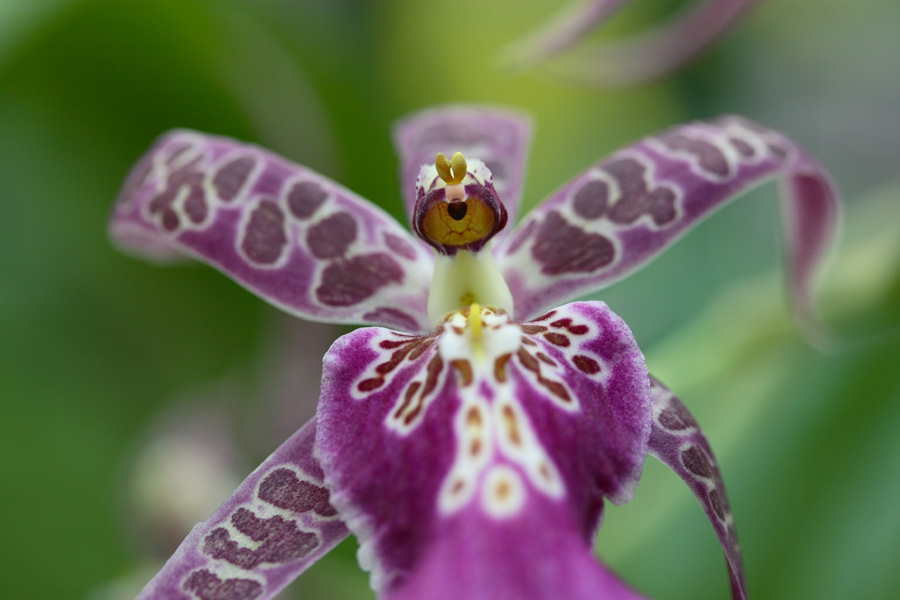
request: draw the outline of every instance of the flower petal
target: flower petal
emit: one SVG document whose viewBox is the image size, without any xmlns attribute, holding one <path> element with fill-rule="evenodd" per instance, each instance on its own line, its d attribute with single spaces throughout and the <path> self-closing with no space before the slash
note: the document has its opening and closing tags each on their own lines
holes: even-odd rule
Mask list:
<svg viewBox="0 0 900 600">
<path fill-rule="evenodd" d="M 256 469 L 209 519 L 195 526 L 163 568 L 145 587 L 137 600 L 266 600 L 274 595 L 349 534 L 347 529 L 329 502 L 329 492 L 323 485 L 322 473 L 314 454 L 316 424 L 314 419 L 300 429 Z"/>
<path fill-rule="evenodd" d="M 812 276 L 835 232 L 839 213 L 839 197 L 826 171 L 817 161 L 784 135 L 739 117 L 729 116 L 708 122 L 696 122 L 672 128 L 656 136 L 645 138 L 607 158 L 566 184 L 529 215 L 497 251 L 497 261 L 513 295 L 517 318 L 528 318 L 560 302 L 606 287 L 645 265 L 713 211 L 751 187 L 778 176 L 788 183 L 781 204 L 787 219 L 788 253 L 795 310 L 802 321 L 813 322 L 810 293 Z"/>
<path fill-rule="evenodd" d="M 520 202 L 524 175 L 524 167 L 531 140 L 531 121 L 523 115 L 506 110 L 466 106 L 449 106 L 419 112 L 398 122 L 394 129 L 394 142 L 401 159 L 401 183 L 408 214 L 412 216 L 416 201 L 416 183 L 422 165 L 434 165 L 436 153 L 441 152 L 449 156 L 459 151 L 468 158 L 477 158 L 484 162 L 492 174 L 494 186 L 508 213 L 510 223 L 514 223 Z M 496 239 L 501 239 L 505 232 L 500 232 Z"/>
<path fill-rule="evenodd" d="M 571 48 L 607 20 L 615 11 L 630 0 L 592 0 L 587 2 L 581 1 L 567 7 L 544 24 L 541 28 L 513 44 L 504 50 L 505 62 L 517 68 L 527 68 Z"/>
<path fill-rule="evenodd" d="M 649 444 L 650 453 L 673 470 L 688 486 L 702 505 L 718 537 L 726 557 L 734 600 L 745 600 L 747 596 L 743 567 L 732 514 L 719 468 L 708 442 L 696 421 L 677 397 L 657 380 L 651 377 L 651 393 L 653 401 L 653 421 Z"/>
<path fill-rule="evenodd" d="M 215 266 L 261 297 L 297 316 L 317 321 L 378 323 L 413 331 L 430 330 L 426 307 L 433 257 L 385 212 L 351 192 L 307 168 L 291 163 L 255 146 L 220 137 L 182 130 L 165 134 L 131 172 L 112 215 L 111 235 L 122 247 L 163 260 L 182 252 Z"/>
<path fill-rule="evenodd" d="M 629 594 L 591 559 L 591 543 L 601 515 L 603 495 L 617 502 L 629 501 L 642 469 L 650 427 L 649 381 L 643 357 L 626 325 L 603 304 L 594 302 L 566 305 L 532 323 L 512 324 L 504 314 L 485 311 L 476 334 L 463 311 L 449 318 L 442 331 L 428 337 L 406 336 L 377 328 L 361 329 L 339 339 L 326 356 L 317 445 L 333 502 L 361 543 L 361 563 L 373 571 L 373 586 L 388 598 L 517 597 L 525 585 L 533 587 L 535 599 L 605 597 L 599 592 Z"/>
<path fill-rule="evenodd" d="M 591 86 L 607 87 L 634 85 L 660 77 L 680 67 L 694 58 L 730 30 L 758 0 L 706 0 L 697 2 L 681 14 L 643 33 L 617 41 L 597 41 L 586 44 L 547 67 L 553 74 L 571 82 Z M 561 28 L 554 37 L 552 32 L 547 32 L 543 50 L 539 47 L 532 50 L 538 60 L 570 47 L 585 36 L 587 25 L 578 28 L 572 22 L 568 30 Z M 605 0 L 586 6 L 583 12 L 601 20 L 621 3 Z M 567 32 L 574 36 L 567 41 L 564 36 Z"/>
</svg>

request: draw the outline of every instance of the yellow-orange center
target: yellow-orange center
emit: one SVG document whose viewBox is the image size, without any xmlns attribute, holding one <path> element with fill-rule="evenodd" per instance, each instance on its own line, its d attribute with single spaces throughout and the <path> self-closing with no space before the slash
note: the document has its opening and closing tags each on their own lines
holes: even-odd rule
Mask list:
<svg viewBox="0 0 900 600">
<path fill-rule="evenodd" d="M 465 210 L 461 218 L 455 218 L 451 213 L 458 216 L 462 211 L 446 202 L 438 202 L 428 211 L 422 222 L 422 231 L 431 240 L 442 245 L 455 246 L 460 246 L 476 242 L 489 234 L 494 227 L 495 219 L 493 211 L 480 199 L 476 197 L 469 197 L 464 200 Z"/>
</svg>

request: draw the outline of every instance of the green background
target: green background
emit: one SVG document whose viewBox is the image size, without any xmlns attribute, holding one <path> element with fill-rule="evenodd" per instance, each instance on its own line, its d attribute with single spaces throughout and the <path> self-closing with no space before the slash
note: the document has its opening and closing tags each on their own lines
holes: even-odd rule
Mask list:
<svg viewBox="0 0 900 600">
<path fill-rule="evenodd" d="M 119 254 L 106 239 L 106 218 L 128 168 L 159 133 L 174 127 L 188 127 L 257 142 L 325 173 L 402 218 L 396 159 L 388 136 L 392 121 L 414 110 L 451 102 L 495 103 L 528 111 L 537 125 L 524 194 L 527 208 L 600 157 L 639 137 L 689 119 L 738 112 L 789 133 L 825 163 L 845 195 L 844 235 L 823 281 L 820 306 L 839 343 L 825 355 L 805 344 L 787 313 L 781 278 L 777 188 L 767 184 L 712 217 L 647 269 L 593 298 L 603 299 L 630 324 L 647 355 L 649 368 L 674 389 L 703 424 L 723 468 L 742 544 L 751 597 L 770 599 L 843 598 L 893 599 L 900 596 L 900 128 L 900 5 L 892 0 L 782 0 L 762 3 L 734 31 L 688 68 L 654 83 L 616 90 L 581 89 L 541 71 L 514 75 L 497 67 L 500 51 L 558 11 L 559 2 L 508 0 L 406 1 L 168 0 L 2 0 L 0 12 L 0 594 L 17 599 L 118 598 L 167 547 L 135 497 L 133 480 L 141 449 L 186 404 L 222 416 L 231 469 L 240 477 L 311 413 L 322 350 L 341 330 L 292 322 L 210 268 L 194 265 L 162 268 Z M 641 592 L 658 599 L 727 598 L 727 575 L 717 542 L 699 507 L 679 480 L 650 459 L 633 504 L 608 509 L 598 554 Z M 373 598 L 349 540 L 290 587 L 285 598 Z M 595 37 L 612 39 L 658 22 L 683 2 L 647 0 L 629 6 Z"/>
</svg>

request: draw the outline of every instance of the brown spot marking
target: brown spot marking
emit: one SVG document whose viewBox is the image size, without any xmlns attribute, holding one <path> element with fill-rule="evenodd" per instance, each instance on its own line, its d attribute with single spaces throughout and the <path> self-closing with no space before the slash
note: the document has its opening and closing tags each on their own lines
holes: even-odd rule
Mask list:
<svg viewBox="0 0 900 600">
<path fill-rule="evenodd" d="M 584 218 L 589 219 L 596 219 L 602 216 L 607 211 L 609 196 L 609 190 L 608 186 L 605 182 L 598 180 L 589 180 L 580 187 L 573 197 L 573 209 L 575 213 Z"/>
<path fill-rule="evenodd" d="M 657 418 L 658 423 L 667 430 L 675 432 L 690 429 L 696 426 L 696 422 L 684 406 L 679 402 L 673 402 L 660 412 Z"/>
<path fill-rule="evenodd" d="M 288 241 L 284 229 L 284 214 L 275 202 L 270 199 L 264 199 L 252 210 L 241 244 L 241 248 L 249 259 L 260 264 L 274 264 L 282 254 Z"/>
<path fill-rule="evenodd" d="M 570 339 L 565 335 L 560 333 L 554 332 L 549 332 L 544 334 L 544 338 L 549 342 L 557 346 L 566 347 L 570 345 Z"/>
<path fill-rule="evenodd" d="M 165 230 L 171 232 L 178 228 L 180 221 L 177 214 L 173 210 L 169 209 L 165 209 L 162 213 L 162 225 Z"/>
<path fill-rule="evenodd" d="M 455 495 L 460 493 L 463 489 L 465 484 L 464 480 L 460 479 L 456 479 L 451 489 L 451 494 Z"/>
<path fill-rule="evenodd" d="M 538 334 L 547 331 L 547 327 L 530 323 L 523 323 L 519 325 L 522 330 L 525 334 L 532 335 Z"/>
<path fill-rule="evenodd" d="M 520 348 L 517 355 L 523 366 L 528 370 L 533 372 L 537 378 L 539 383 L 545 387 L 550 392 L 564 402 L 571 402 L 571 398 L 565 386 L 559 382 L 544 378 L 540 369 L 540 362 L 531 354 L 523 348 Z"/>
<path fill-rule="evenodd" d="M 509 483 L 506 479 L 502 479 L 497 482 L 494 488 L 494 492 L 497 499 L 502 502 L 508 499 L 511 493 L 511 488 Z"/>
<path fill-rule="evenodd" d="M 510 438 L 510 442 L 515 446 L 522 447 L 522 441 L 518 421 L 513 410 L 509 405 L 505 405 L 502 409 L 501 413 Z"/>
<path fill-rule="evenodd" d="M 557 363 L 549 356 L 542 352 L 538 351 L 536 354 L 537 358 L 543 362 L 551 366 L 557 366 Z"/>
<path fill-rule="evenodd" d="M 682 452 L 681 457 L 682 462 L 689 471 L 700 477 L 707 478 L 711 477 L 713 468 L 709 458 L 704 451 L 696 446 L 692 446 Z"/>
<path fill-rule="evenodd" d="M 555 315 L 557 311 L 555 310 L 551 310 L 546 313 L 532 320 L 534 321 L 531 322 L 536 322 L 548 320 L 549 319 Z"/>
<path fill-rule="evenodd" d="M 260 528 L 258 533 L 263 536 L 264 541 L 254 549 L 244 547 L 232 539 L 227 529 L 220 527 L 213 530 L 204 539 L 203 552 L 218 560 L 223 560 L 245 570 L 252 570 L 263 563 L 280 564 L 306 557 L 320 544 L 315 534 L 300 530 L 293 521 L 288 521 L 279 516 L 263 519 L 252 516 L 258 522 L 248 526 Z"/>
<path fill-rule="evenodd" d="M 542 222 L 531 250 L 533 257 L 542 264 L 541 272 L 550 275 L 556 275 L 573 272 L 592 272 L 610 264 L 615 259 L 615 248 L 609 239 L 597 233 L 588 233 L 577 227 L 568 224 L 557 211 L 550 211 Z"/>
<path fill-rule="evenodd" d="M 404 400 L 395 412 L 393 417 L 398 420 L 407 410 L 413 402 L 416 393 L 422 385 L 422 383 L 418 381 L 414 381 L 409 386 L 404 394 Z"/>
<path fill-rule="evenodd" d="M 450 365 L 457 370 L 461 377 L 463 387 L 470 385 L 473 380 L 473 373 L 471 365 L 468 360 L 462 359 L 452 360 Z"/>
<path fill-rule="evenodd" d="M 402 283 L 404 273 L 398 264 L 386 253 L 371 253 L 332 263 L 323 271 L 321 284 L 316 290 L 316 295 L 319 301 L 330 306 L 351 306 L 359 303 L 376 293 L 380 288 L 391 283 Z"/>
<path fill-rule="evenodd" d="M 538 343 L 529 337 L 523 337 L 521 341 L 523 345 L 536 346 L 537 344 Z"/>
<path fill-rule="evenodd" d="M 511 354 L 505 354 L 495 358 L 494 369 L 494 374 L 497 381 L 502 383 L 506 381 L 507 377 L 506 372 L 506 363 L 511 359 Z"/>
<path fill-rule="evenodd" d="M 731 145 L 743 156 L 748 158 L 754 156 L 754 150 L 752 146 L 743 140 L 734 137 L 730 137 L 728 140 Z"/>
<path fill-rule="evenodd" d="M 202 223 L 208 215 L 208 208 L 203 190 L 198 186 L 190 186 L 187 197 L 184 202 L 184 209 L 191 221 L 197 224 Z"/>
<path fill-rule="evenodd" d="M 473 439 L 470 445 L 469 452 L 472 457 L 476 457 L 480 454 L 482 447 L 482 441 L 479 439 Z"/>
<path fill-rule="evenodd" d="M 607 214 L 608 218 L 618 224 L 632 224 L 644 214 L 650 215 L 656 225 L 663 225 L 675 220 L 675 193 L 670 187 L 661 185 L 652 190 L 648 188 L 646 180 L 646 167 L 635 159 L 625 158 L 608 162 L 601 167 L 610 174 L 619 184 L 621 195 Z"/>
<path fill-rule="evenodd" d="M 538 470 L 540 474 L 544 479 L 548 481 L 552 480 L 549 468 L 547 464 L 542 461 Z"/>
<path fill-rule="evenodd" d="M 217 171 L 212 180 L 212 184 L 220 198 L 224 201 L 228 202 L 232 201 L 236 198 L 247 181 L 252 170 L 256 162 L 253 158 L 247 157 L 240 157 L 231 160 L 224 165 Z"/>
<path fill-rule="evenodd" d="M 324 219 L 310 228 L 307 233 L 306 240 L 311 252 L 316 258 L 325 259 L 337 258 L 344 255 L 357 236 L 357 224 L 355 219 L 349 214 L 345 212 L 339 212 Z"/>
<path fill-rule="evenodd" d="M 366 379 L 360 382 L 357 387 L 359 391 L 364 392 L 369 392 L 374 390 L 380 387 L 384 384 L 384 377 L 376 377 L 372 378 Z"/>
<path fill-rule="evenodd" d="M 729 175 L 731 170 L 727 158 L 719 148 L 709 142 L 678 133 L 674 133 L 660 136 L 660 141 L 671 150 L 688 154 L 695 157 L 701 169 L 718 177 L 724 177 Z"/>
<path fill-rule="evenodd" d="M 483 423 L 481 413 L 478 409 L 474 407 L 470 407 L 467 412 L 466 419 L 466 424 L 471 428 L 480 429 Z"/>
<path fill-rule="evenodd" d="M 211 572 L 205 569 L 201 569 L 192 572 L 184 582 L 183 589 L 192 594 L 200 600 L 253 600 L 263 594 L 262 584 L 252 579 L 230 578 L 223 580 Z"/>
<path fill-rule="evenodd" d="M 572 359 L 572 361 L 578 369 L 587 374 L 592 375 L 600 372 L 601 368 L 598 362 L 592 358 L 584 355 L 575 355 Z"/>
<path fill-rule="evenodd" d="M 294 184 L 287 195 L 287 204 L 290 211 L 296 218 L 303 220 L 307 219 L 313 215 L 316 211 L 325 201 L 328 195 L 327 191 L 320 184 L 310 181 L 304 181 Z"/>
</svg>

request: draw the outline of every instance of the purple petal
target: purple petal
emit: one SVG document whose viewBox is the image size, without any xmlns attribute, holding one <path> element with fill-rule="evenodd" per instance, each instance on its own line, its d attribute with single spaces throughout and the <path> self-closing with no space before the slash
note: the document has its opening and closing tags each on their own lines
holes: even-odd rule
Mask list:
<svg viewBox="0 0 900 600">
<path fill-rule="evenodd" d="M 209 519 L 195 526 L 163 568 L 145 587 L 137 600 L 265 600 L 273 596 L 348 535 L 347 529 L 329 502 L 329 493 L 324 484 L 321 470 L 314 456 L 315 421 L 310 421 L 289 439 L 256 469 Z"/>
<path fill-rule="evenodd" d="M 629 0 L 594 0 L 587 2 L 578 2 L 567 7 L 546 23 L 542 27 L 525 38 L 516 42 L 504 51 L 506 62 L 519 68 L 527 68 L 571 48 L 612 16 L 615 11 Z"/>
<path fill-rule="evenodd" d="M 535 590 L 530 598 L 562 599 L 590 597 L 632 597 L 592 560 L 590 550 L 605 495 L 615 502 L 628 502 L 640 475 L 650 429 L 649 381 L 643 357 L 626 325 L 602 303 L 575 303 L 556 310 L 529 324 L 511 323 L 505 315 L 486 311 L 480 341 L 468 330 L 466 310 L 451 317 L 440 332 L 428 337 L 407 336 L 378 328 L 361 329 L 339 339 L 326 356 L 317 445 L 333 501 L 361 543 L 361 562 L 373 570 L 373 586 L 389 598 L 516 597 L 526 584 Z"/>
<path fill-rule="evenodd" d="M 111 236 L 124 248 L 164 260 L 180 252 L 212 264 L 261 297 L 291 313 L 314 321 L 379 323 L 415 332 L 431 329 L 425 310 L 433 257 L 386 213 L 353 193 L 310 170 L 251 145 L 189 131 L 174 131 L 162 137 L 131 172 L 112 215 Z"/>
<path fill-rule="evenodd" d="M 420 112 L 397 123 L 394 130 L 395 145 L 401 158 L 401 183 L 408 214 L 412 216 L 416 201 L 416 182 L 422 164 L 433 165 L 438 151 L 450 156 L 455 152 L 460 152 L 468 158 L 481 159 L 491 172 L 494 186 L 507 210 L 510 222 L 514 224 L 521 198 L 526 157 L 531 141 L 531 122 L 523 115 L 505 110 L 465 106 L 449 106 Z M 506 234 L 501 231 L 497 239 Z"/>
<path fill-rule="evenodd" d="M 584 46 L 549 68 L 554 74 L 570 81 L 584 85 L 605 87 L 633 85 L 654 79 L 677 69 L 697 56 L 730 30 L 760 0 L 707 0 L 698 2 L 679 15 L 645 33 L 618 41 L 597 41 Z"/>
<path fill-rule="evenodd" d="M 687 409 L 673 393 L 655 379 L 651 378 L 651 393 L 653 401 L 653 421 L 649 444 L 649 452 L 673 470 L 689 487 L 703 507 L 718 537 L 726 556 L 733 598 L 737 600 L 745 600 L 747 596 L 744 573 L 732 514 L 719 468 L 708 442 L 696 421 Z"/>
<path fill-rule="evenodd" d="M 787 219 L 788 255 L 796 314 L 810 322 L 813 318 L 810 294 L 812 277 L 835 232 L 839 211 L 839 197 L 825 169 L 798 145 L 780 133 L 733 115 L 712 121 L 687 124 L 644 139 L 607 158 L 569 182 L 531 213 L 497 251 L 498 263 L 513 294 L 517 318 L 527 318 L 558 303 L 605 287 L 645 265 L 717 208 L 756 185 L 778 176 L 787 182 L 787 193 L 782 196 L 782 207 Z"/>
</svg>

